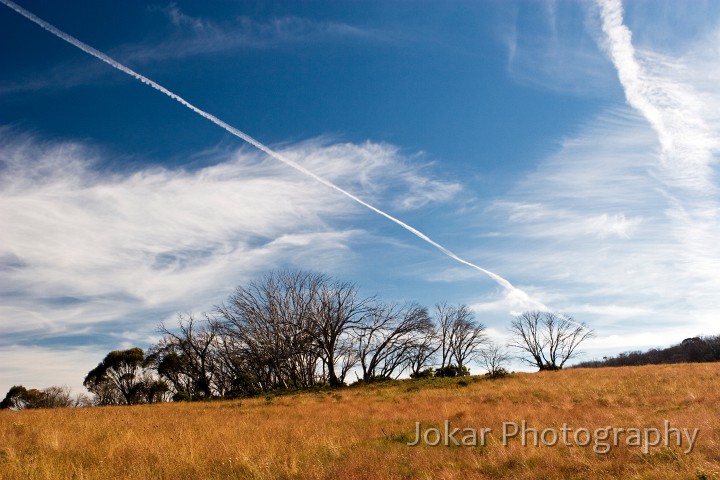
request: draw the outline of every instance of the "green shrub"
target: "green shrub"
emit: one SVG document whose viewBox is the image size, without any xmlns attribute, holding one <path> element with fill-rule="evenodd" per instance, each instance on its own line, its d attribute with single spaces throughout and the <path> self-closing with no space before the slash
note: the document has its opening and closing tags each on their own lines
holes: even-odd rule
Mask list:
<svg viewBox="0 0 720 480">
<path fill-rule="evenodd" d="M 191 401 L 191 398 L 189 394 L 185 391 L 179 391 L 173 395 L 172 400 L 176 402 L 185 401 Z"/>
<path fill-rule="evenodd" d="M 420 372 L 414 372 L 410 374 L 410 378 L 417 379 L 430 378 L 434 376 L 436 371 L 432 368 L 427 368 L 427 369 L 419 371 Z"/>
<path fill-rule="evenodd" d="M 510 375 L 510 371 L 509 373 L 505 368 L 500 367 L 490 372 L 486 372 L 485 376 L 494 379 L 506 377 Z"/>
<path fill-rule="evenodd" d="M 468 368 L 464 366 L 461 368 L 453 364 L 440 368 L 435 371 L 435 377 L 456 377 L 469 376 L 470 374 Z"/>
</svg>

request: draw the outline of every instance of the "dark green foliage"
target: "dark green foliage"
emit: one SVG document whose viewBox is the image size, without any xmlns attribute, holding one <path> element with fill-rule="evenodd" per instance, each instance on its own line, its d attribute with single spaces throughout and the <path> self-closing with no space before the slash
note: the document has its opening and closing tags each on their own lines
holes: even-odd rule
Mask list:
<svg viewBox="0 0 720 480">
<path fill-rule="evenodd" d="M 185 391 L 178 391 L 172 396 L 172 400 L 176 402 L 183 401 L 191 401 L 191 398 L 189 394 Z"/>
<path fill-rule="evenodd" d="M 504 368 L 501 367 L 494 370 L 495 371 L 487 372 L 485 375 L 486 377 L 494 379 L 506 377 L 510 375 L 510 373 Z"/>
<path fill-rule="evenodd" d="M 53 386 L 43 390 L 33 389 L 28 390 L 21 385 L 17 385 L 10 388 L 2 402 L 0 402 L 0 409 L 9 409 L 16 410 L 40 408 L 52 408 L 73 406 L 73 402 L 71 398 L 67 387 L 61 387 Z"/>
<path fill-rule="evenodd" d="M 184 357 L 173 351 L 171 351 L 161 357 L 161 359 L 157 367 L 157 371 L 159 375 L 171 378 L 175 377 L 178 373 L 183 371 L 186 368 L 187 362 Z"/>
<path fill-rule="evenodd" d="M 191 397 L 190 399 L 190 394 L 189 394 L 184 390 L 180 390 L 180 391 L 175 393 L 172 397 L 173 402 L 188 402 L 193 399 Z"/>
<path fill-rule="evenodd" d="M 155 403 L 162 402 L 169 391 L 169 387 L 166 382 L 160 380 L 144 379 L 142 386 L 141 391 L 145 398 L 143 399 L 148 403 Z"/>
<path fill-rule="evenodd" d="M 563 368 L 550 362 L 546 362 L 546 363 L 541 365 L 539 369 L 541 371 L 557 371 Z"/>
<path fill-rule="evenodd" d="M 5 397 L 0 404 L 0 409 L 12 409 L 17 410 L 25 408 L 27 400 L 28 392 L 26 388 L 21 385 L 11 386 Z"/>
<path fill-rule="evenodd" d="M 180 401 L 199 399 L 203 397 L 200 393 L 199 385 L 203 380 L 196 375 L 194 375 L 187 355 L 169 349 L 175 345 L 169 344 L 157 350 L 150 361 L 155 367 L 157 374 L 171 385 L 174 391 L 173 400 Z"/>
<path fill-rule="evenodd" d="M 427 368 L 418 372 L 412 373 L 410 374 L 410 378 L 416 379 L 429 378 L 435 376 L 435 369 L 431 368 Z"/>
<path fill-rule="evenodd" d="M 88 373 L 83 383 L 86 388 L 96 396 L 97 403 L 103 405 L 150 403 L 163 400 L 168 389 L 165 382 L 151 378 L 144 368 L 147 364 L 143 350 L 137 347 L 126 350 L 121 350 L 109 352 L 100 364 Z"/>
<path fill-rule="evenodd" d="M 258 394 L 262 391 L 256 378 L 252 375 L 248 373 L 242 373 L 232 381 L 232 390 L 226 394 L 226 398 L 233 398 L 243 396 L 253 396 Z"/>
<path fill-rule="evenodd" d="M 469 369 L 464 366 L 460 368 L 456 365 L 453 364 L 440 368 L 435 371 L 435 377 L 456 377 L 469 376 L 470 374 Z"/>
<path fill-rule="evenodd" d="M 161 323 L 158 330 L 165 335 L 159 343 L 150 348 L 148 356 L 148 364 L 152 366 L 163 380 L 167 381 L 172 392 L 186 392 L 192 400 L 203 400 L 225 396 L 231 388 L 231 380 L 234 374 L 232 359 L 225 356 L 219 336 L 219 325 L 208 315 L 204 315 L 200 318 L 196 318 L 191 314 L 177 316 L 177 331 L 169 329 Z"/>
</svg>

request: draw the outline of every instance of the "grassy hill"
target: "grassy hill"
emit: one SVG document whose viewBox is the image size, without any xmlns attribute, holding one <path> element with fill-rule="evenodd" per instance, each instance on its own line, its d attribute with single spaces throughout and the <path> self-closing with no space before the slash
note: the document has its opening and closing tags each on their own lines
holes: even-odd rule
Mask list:
<svg viewBox="0 0 720 480">
<path fill-rule="evenodd" d="M 352 479 L 375 478 L 501 478 L 524 479 L 549 478 L 685 478 L 720 478 L 720 364 L 679 364 L 654 366 L 569 370 L 516 375 L 496 381 L 484 378 L 410 380 L 318 392 L 268 396 L 232 401 L 48 410 L 0 411 L 0 479 L 86 479 L 305 478 Z M 445 422 L 461 431 L 453 436 L 459 441 L 474 428 L 478 434 L 477 446 L 429 445 L 407 446 L 414 441 L 417 421 L 423 434 L 430 427 L 442 432 Z M 508 434 L 524 421 L 552 444 L 553 432 L 561 434 L 555 446 L 534 445 L 534 433 L 527 433 L 524 447 L 519 434 L 503 442 L 503 427 Z M 700 429 L 690 453 L 688 438 L 671 433 L 669 444 L 655 445 L 654 427 L 665 436 L 665 428 Z M 635 432 L 619 431 L 640 428 L 642 445 L 633 445 Z M 480 440 L 481 429 L 490 429 L 482 446 Z M 437 434 L 432 430 L 427 439 L 433 443 Z M 595 453 L 611 443 L 608 453 Z M 598 441 L 608 430 L 610 440 Z"/>
</svg>

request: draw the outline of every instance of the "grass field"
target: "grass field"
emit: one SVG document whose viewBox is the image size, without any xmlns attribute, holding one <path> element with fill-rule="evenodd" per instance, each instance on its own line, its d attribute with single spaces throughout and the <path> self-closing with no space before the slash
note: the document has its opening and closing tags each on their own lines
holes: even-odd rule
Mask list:
<svg viewBox="0 0 720 480">
<path fill-rule="evenodd" d="M 340 479 L 383 478 L 510 478 L 514 479 L 589 478 L 695 479 L 720 477 L 720 364 L 682 364 L 678 365 L 569 370 L 518 375 L 494 381 L 480 377 L 395 382 L 330 391 L 269 396 L 233 401 L 162 404 L 139 406 L 0 412 L 0 479 L 46 478 L 51 479 L 317 478 Z M 663 428 L 665 421 L 678 428 L 700 429 L 692 452 L 687 454 L 688 440 L 678 447 L 674 435 L 670 446 L 658 445 L 645 454 L 641 446 L 628 445 L 625 437 L 605 455 L 593 452 L 593 445 L 578 446 L 570 433 L 570 445 L 534 446 L 532 433 L 527 436 L 529 445 L 523 447 L 519 436 L 502 443 L 503 422 L 520 424 L 524 419 L 529 427 L 559 431 L 565 423 L 571 429 Z M 446 420 L 459 429 L 491 429 L 483 445 L 471 446 L 408 446 L 415 438 L 416 421 L 423 428 L 442 428 Z"/>
</svg>

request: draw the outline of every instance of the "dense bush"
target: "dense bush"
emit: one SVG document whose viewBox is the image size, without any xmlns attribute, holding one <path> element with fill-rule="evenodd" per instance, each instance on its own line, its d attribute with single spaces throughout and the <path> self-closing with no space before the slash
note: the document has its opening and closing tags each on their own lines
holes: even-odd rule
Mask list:
<svg viewBox="0 0 720 480">
<path fill-rule="evenodd" d="M 460 368 L 456 365 L 451 364 L 444 367 L 438 368 L 435 372 L 435 377 L 456 377 L 469 376 L 470 374 L 469 369 L 464 366 Z"/>
<path fill-rule="evenodd" d="M 487 372 L 485 375 L 490 378 L 496 379 L 497 378 L 501 378 L 509 376 L 511 374 L 504 368 L 501 367 L 491 372 Z"/>
<path fill-rule="evenodd" d="M 435 369 L 431 368 L 427 368 L 418 372 L 412 373 L 410 374 L 410 378 L 416 379 L 429 378 L 435 376 Z"/>
</svg>

